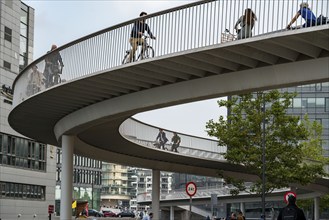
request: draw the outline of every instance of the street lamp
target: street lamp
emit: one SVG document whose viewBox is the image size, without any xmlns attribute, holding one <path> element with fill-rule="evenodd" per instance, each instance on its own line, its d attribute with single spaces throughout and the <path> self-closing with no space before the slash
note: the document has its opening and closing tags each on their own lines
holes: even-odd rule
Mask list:
<svg viewBox="0 0 329 220">
<path fill-rule="evenodd" d="M 264 220 L 266 219 L 265 210 L 265 193 L 266 189 L 265 185 L 266 181 L 266 177 L 265 173 L 266 169 L 266 163 L 265 152 L 266 154 L 265 147 L 265 123 L 266 123 L 265 119 L 266 115 L 265 106 L 265 93 L 263 93 L 263 98 L 262 96 L 263 101 L 263 105 L 262 110 L 263 114 L 262 125 L 262 216 Z"/>
</svg>

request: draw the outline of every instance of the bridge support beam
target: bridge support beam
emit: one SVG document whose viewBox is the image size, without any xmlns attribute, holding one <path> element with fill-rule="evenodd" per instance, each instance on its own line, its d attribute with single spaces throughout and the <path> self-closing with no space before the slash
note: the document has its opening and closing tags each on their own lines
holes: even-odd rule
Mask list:
<svg viewBox="0 0 329 220">
<path fill-rule="evenodd" d="M 62 162 L 61 183 L 61 201 L 60 208 L 61 212 L 60 216 L 60 220 L 71 220 L 72 218 L 72 203 L 73 181 L 73 155 L 74 141 L 74 137 L 65 135 L 62 138 Z"/>
<path fill-rule="evenodd" d="M 152 170 L 152 204 L 153 220 L 159 220 L 160 218 L 160 171 L 158 170 Z"/>
<path fill-rule="evenodd" d="M 174 220 L 174 206 L 170 206 L 170 220 Z"/>
<path fill-rule="evenodd" d="M 315 197 L 314 200 L 314 219 L 319 219 L 320 215 L 319 209 L 320 203 L 320 197 Z"/>
</svg>

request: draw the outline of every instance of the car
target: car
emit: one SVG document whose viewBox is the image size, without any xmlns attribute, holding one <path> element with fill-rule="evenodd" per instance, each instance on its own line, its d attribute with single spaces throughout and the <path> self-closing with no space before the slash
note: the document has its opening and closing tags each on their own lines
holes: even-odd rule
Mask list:
<svg viewBox="0 0 329 220">
<path fill-rule="evenodd" d="M 101 217 L 103 217 L 103 214 L 94 209 L 89 209 L 88 212 L 88 216 Z"/>
<path fill-rule="evenodd" d="M 102 211 L 103 213 L 103 217 L 117 217 L 117 215 L 113 212 L 109 210 L 104 210 Z"/>
<path fill-rule="evenodd" d="M 129 211 L 122 211 L 116 215 L 119 217 L 130 217 L 134 218 L 135 216 L 135 214 L 133 212 Z"/>
</svg>

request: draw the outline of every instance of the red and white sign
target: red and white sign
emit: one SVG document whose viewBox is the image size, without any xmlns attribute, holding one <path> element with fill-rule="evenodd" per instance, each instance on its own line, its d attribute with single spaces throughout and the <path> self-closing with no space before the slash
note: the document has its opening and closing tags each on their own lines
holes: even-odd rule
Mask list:
<svg viewBox="0 0 329 220">
<path fill-rule="evenodd" d="M 188 182 L 186 185 L 186 193 L 191 197 L 195 195 L 197 191 L 197 187 L 195 183 L 193 182 Z"/>
<path fill-rule="evenodd" d="M 297 198 L 296 193 L 295 193 L 291 191 L 290 191 L 286 193 L 285 192 L 284 198 L 284 202 L 288 204 L 288 199 L 290 195 L 292 195 L 296 198 Z"/>
<path fill-rule="evenodd" d="M 48 214 L 53 214 L 54 212 L 54 205 L 48 205 Z"/>
</svg>

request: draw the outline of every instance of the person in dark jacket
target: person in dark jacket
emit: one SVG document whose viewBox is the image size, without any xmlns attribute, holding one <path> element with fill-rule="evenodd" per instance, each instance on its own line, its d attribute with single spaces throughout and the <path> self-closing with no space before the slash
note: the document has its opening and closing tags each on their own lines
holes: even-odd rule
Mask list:
<svg viewBox="0 0 329 220">
<path fill-rule="evenodd" d="M 64 66 L 62 58 L 59 52 L 51 52 L 57 49 L 57 47 L 56 45 L 52 45 L 51 48 L 51 50 L 46 53 L 48 54 L 49 52 L 49 55 L 45 57 L 45 64 L 46 62 L 44 74 L 45 80 L 45 84 L 46 88 L 47 88 L 55 84 L 59 83 L 59 74 L 61 74 L 62 70 L 62 69 Z"/>
<path fill-rule="evenodd" d="M 288 205 L 280 211 L 279 215 L 277 219 L 277 220 L 292 219 L 302 220 L 306 220 L 303 210 L 297 207 L 296 202 L 296 197 L 293 195 L 289 195 L 288 200 Z"/>
<path fill-rule="evenodd" d="M 177 148 L 178 148 L 181 142 L 181 139 L 176 132 L 173 132 L 174 136 L 173 134 L 172 140 L 171 138 L 172 144 L 171 151 L 173 151 L 178 152 Z"/>
<path fill-rule="evenodd" d="M 168 140 L 164 131 L 162 130 L 164 129 L 159 129 L 159 132 L 156 138 L 156 141 L 159 141 L 160 147 L 163 149 L 167 149 L 165 148 L 165 144 L 166 144 Z"/>
<path fill-rule="evenodd" d="M 147 15 L 147 13 L 145 12 L 141 12 L 140 15 L 141 19 L 135 22 L 131 32 L 130 38 L 129 42 L 130 42 L 132 48 L 129 59 L 131 63 L 137 49 L 138 45 L 142 45 L 142 53 L 141 53 L 142 55 L 145 48 L 145 45 L 144 38 L 142 38 L 142 37 L 145 32 L 146 31 L 152 39 L 156 39 L 156 38 L 152 33 L 150 30 L 149 26 L 145 23 L 145 19 L 143 17 Z"/>
</svg>

